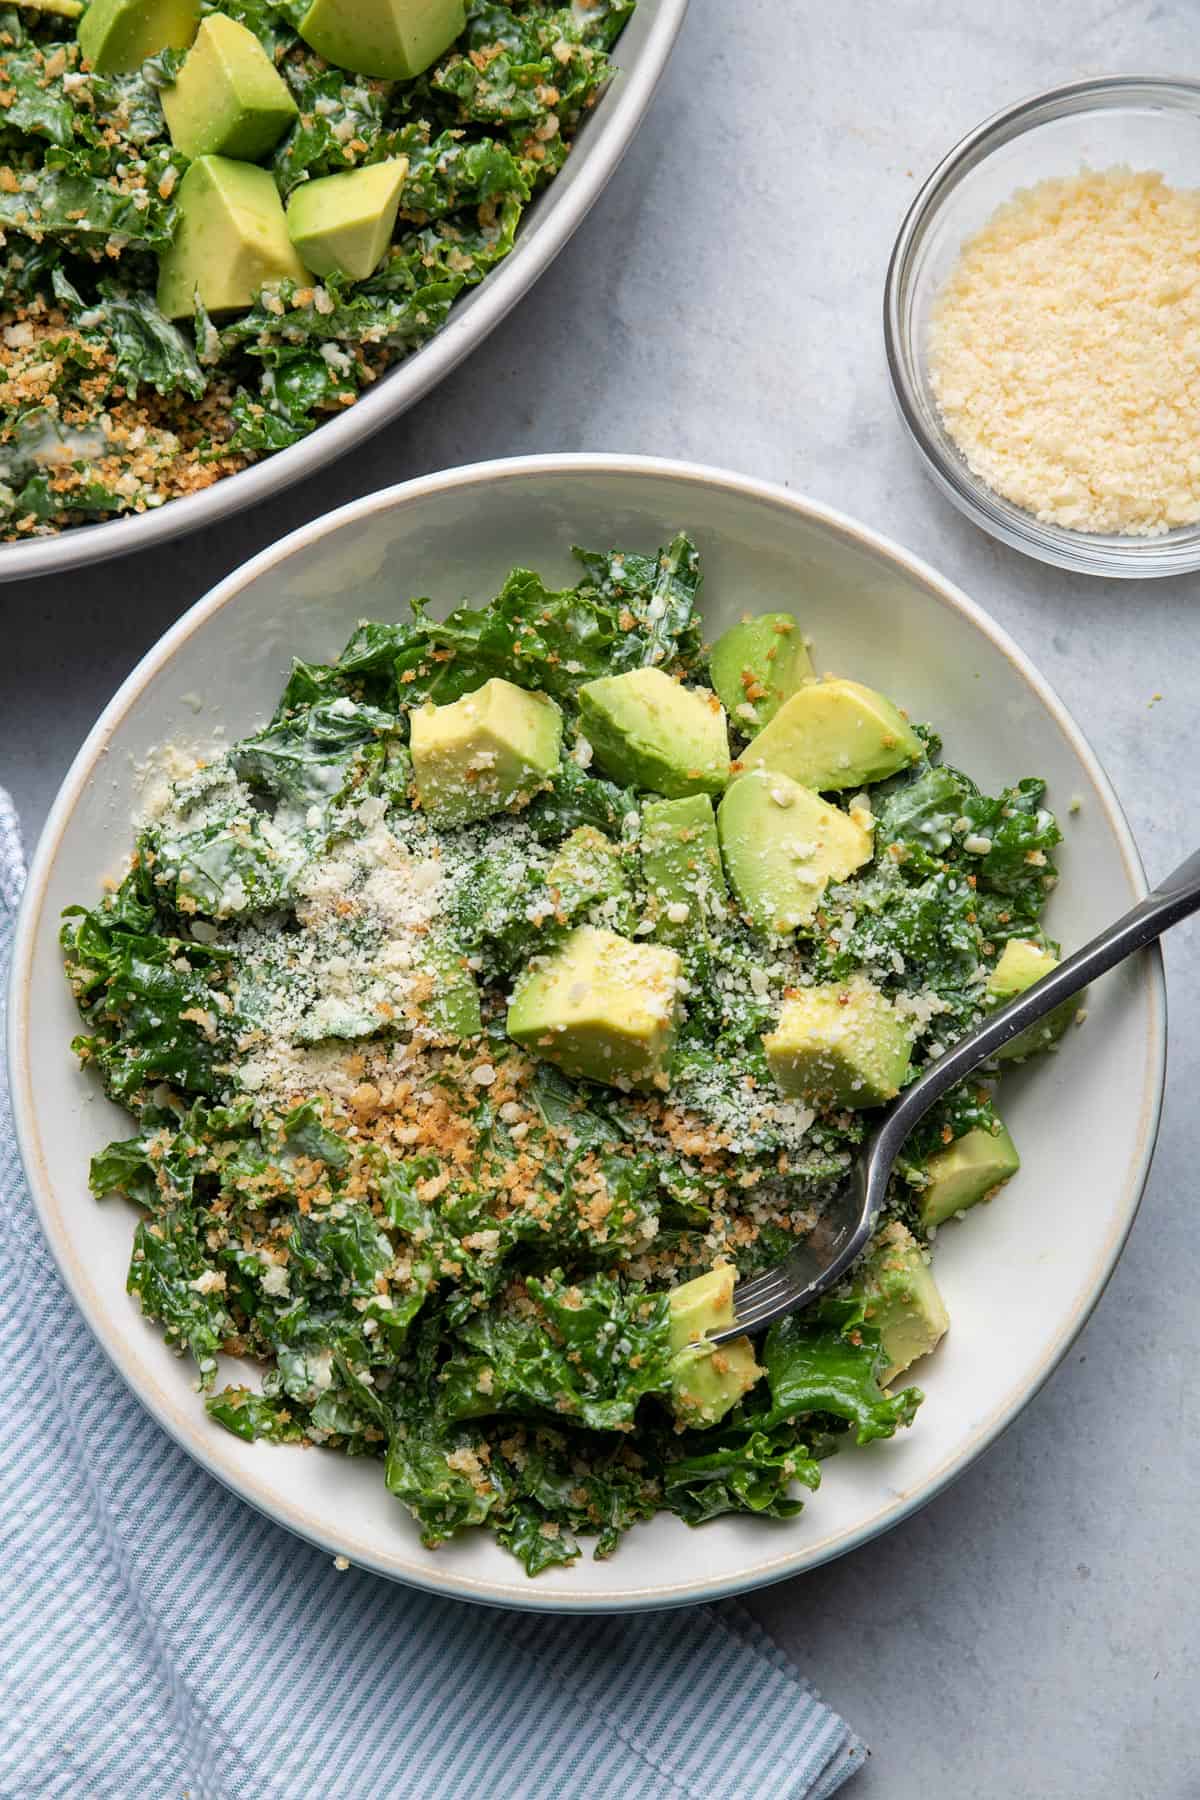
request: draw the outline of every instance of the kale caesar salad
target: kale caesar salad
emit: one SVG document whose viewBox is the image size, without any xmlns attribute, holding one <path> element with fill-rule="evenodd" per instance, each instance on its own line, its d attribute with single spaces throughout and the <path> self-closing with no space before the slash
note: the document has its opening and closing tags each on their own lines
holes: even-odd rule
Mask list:
<svg viewBox="0 0 1200 1800">
<path fill-rule="evenodd" d="M 93 0 L 31 0 L 0 15 L 0 539 L 36 537 L 191 494 L 303 438 L 441 328 L 455 300 L 508 254 L 526 204 L 562 167 L 575 133 L 610 79 L 609 51 L 634 7 L 627 0 L 303 0 Z"/>
<path fill-rule="evenodd" d="M 902 1155 L 880 1231 L 842 1289 L 766 1333 L 714 1346 L 705 1333 L 734 1322 L 734 1280 L 775 1262 L 818 1225 L 876 1109 L 984 1014 L 1053 968 L 1057 951 L 1040 924 L 1060 834 L 1036 778 L 990 796 L 941 760 L 937 732 L 854 678 L 817 673 L 798 616 L 748 613 L 710 645 L 697 612 L 698 552 L 684 534 L 656 555 L 576 550 L 578 582 L 558 592 L 518 567 L 489 605 L 360 624 L 335 662 L 296 661 L 271 722 L 220 753 L 186 756 L 148 804 L 128 870 L 95 907 L 67 912 L 62 945 L 85 1028 L 73 1048 L 138 1127 L 93 1158 L 91 1189 L 139 1207 L 127 1287 L 172 1345 L 193 1359 L 210 1416 L 236 1435 L 371 1457 L 432 1548 L 468 1527 L 484 1527 L 533 1574 L 577 1557 L 581 1536 L 607 1556 L 630 1525 L 666 1511 L 694 1526 L 726 1513 L 793 1516 L 833 1450 L 888 1437 L 912 1422 L 923 1395 L 896 1378 L 941 1340 L 949 1321 L 929 1263 L 937 1228 L 991 1196 L 1019 1167 L 989 1082 L 964 1084 L 923 1121 Z M 1075 1013 L 1073 1001 L 1006 1050 L 1019 1059 L 1053 1045 Z"/>
</svg>

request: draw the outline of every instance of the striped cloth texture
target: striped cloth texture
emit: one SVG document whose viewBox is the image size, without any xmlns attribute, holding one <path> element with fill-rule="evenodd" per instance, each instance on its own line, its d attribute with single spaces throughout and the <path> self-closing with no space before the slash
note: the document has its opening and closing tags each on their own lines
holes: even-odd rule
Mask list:
<svg viewBox="0 0 1200 1800">
<path fill-rule="evenodd" d="M 860 1766 L 868 1752 L 740 1606 L 566 1620 L 480 1608 L 434 1597 L 334 1563 L 228 1493 L 164 1435 L 112 1369 L 61 1284 L 37 1223 L 14 1141 L 6 1073 L 0 1068 L 0 1795 L 10 1800 L 454 1800 L 486 1792 L 491 1800 L 634 1800 L 655 1795 L 711 1800 L 825 1800 Z M 17 821 L 0 789 L 0 971 L 5 987 L 23 871 Z"/>
</svg>

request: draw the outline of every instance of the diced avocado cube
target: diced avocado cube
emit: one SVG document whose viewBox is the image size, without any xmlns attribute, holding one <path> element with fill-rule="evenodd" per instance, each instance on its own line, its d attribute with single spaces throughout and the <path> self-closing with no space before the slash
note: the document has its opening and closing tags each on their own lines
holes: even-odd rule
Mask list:
<svg viewBox="0 0 1200 1800">
<path fill-rule="evenodd" d="M 630 929 L 633 923 L 633 906 L 619 847 L 594 826 L 583 826 L 570 833 L 559 848 L 547 869 L 546 879 L 552 893 L 557 896 L 556 911 L 574 923 L 587 915 L 591 920 L 619 931 Z"/>
<path fill-rule="evenodd" d="M 76 35 L 84 60 L 100 74 L 130 73 L 139 69 L 145 60 L 167 49 L 186 49 L 196 33 L 200 17 L 200 0 L 93 0 L 80 20 Z"/>
<path fill-rule="evenodd" d="M 309 276 L 291 246 L 275 181 L 265 168 L 221 157 L 204 156 L 191 163 L 178 189 L 176 235 L 159 259 L 158 306 L 171 319 L 192 318 L 197 293 L 210 315 L 246 309 L 255 302 L 263 286 L 288 278 L 304 284 Z"/>
<path fill-rule="evenodd" d="M 723 791 L 729 775 L 729 749 L 725 713 L 715 695 L 705 690 L 683 687 L 660 669 L 645 667 L 583 683 L 579 691 L 582 729 L 605 773 L 618 782 L 671 797 Z"/>
<path fill-rule="evenodd" d="M 885 1384 L 936 1347 L 949 1328 L 949 1316 L 923 1251 L 904 1225 L 895 1220 L 882 1228 L 855 1274 L 854 1291 L 866 1301 L 865 1321 L 879 1331 L 889 1366 L 881 1378 Z"/>
<path fill-rule="evenodd" d="M 752 741 L 740 759 L 745 769 L 766 768 L 787 774 L 804 785 L 820 791 L 839 790 L 877 782 L 920 760 L 923 753 L 921 742 L 893 703 L 880 693 L 849 680 L 831 678 L 803 686 L 781 705 L 771 722 Z"/>
<path fill-rule="evenodd" d="M 425 950 L 424 959 L 433 983 L 432 991 L 424 1001 L 422 1009 L 426 1025 L 437 1035 L 455 1040 L 478 1036 L 483 1031 L 478 988 L 474 977 L 462 954 L 446 946 L 431 946 Z"/>
<path fill-rule="evenodd" d="M 844 879 L 872 859 L 873 837 L 863 823 L 822 799 L 816 792 L 776 772 L 756 769 L 737 778 L 721 800 L 717 815 L 720 846 L 726 873 L 742 910 L 757 929 L 783 936 L 813 921 L 828 883 Z"/>
<path fill-rule="evenodd" d="M 393 80 L 412 80 L 442 55 L 465 28 L 464 0 L 315 0 L 299 23 L 299 35 L 330 64 L 364 75 Z"/>
<path fill-rule="evenodd" d="M 658 938 L 674 943 L 707 934 L 713 912 L 723 907 L 727 892 L 717 830 L 710 797 L 702 794 L 646 803 L 642 808 L 641 833 L 642 873 Z"/>
<path fill-rule="evenodd" d="M 404 155 L 358 169 L 323 177 L 300 184 L 290 196 L 286 215 L 291 240 L 307 266 L 321 276 L 338 270 L 359 281 L 374 273 L 389 248 L 409 163 Z"/>
<path fill-rule="evenodd" d="M 737 730 L 749 737 L 767 725 L 787 699 L 816 676 L 799 622 L 790 614 L 778 612 L 743 618 L 716 641 L 710 653 L 710 670 L 713 686 Z"/>
<path fill-rule="evenodd" d="M 882 1104 L 898 1095 L 909 1071 L 912 1032 L 892 1003 L 872 983 L 858 977 L 845 983 L 801 989 L 784 1002 L 776 1028 L 763 1039 L 771 1074 L 782 1091 L 821 1106 L 834 1105 L 857 1110 Z"/>
<path fill-rule="evenodd" d="M 553 700 L 497 677 L 455 702 L 440 706 L 429 704 L 411 713 L 410 722 L 414 780 L 420 805 L 435 822 L 449 826 L 465 824 L 504 810 L 516 810 L 527 804 L 559 768 L 562 725 L 561 712 Z"/>
<path fill-rule="evenodd" d="M 987 999 L 997 1009 L 1028 989 L 1058 966 L 1058 958 L 1033 940 L 1011 939 L 1006 945 L 987 982 Z M 1049 1048 L 1060 1039 L 1077 1015 L 1085 997 L 1081 993 L 1069 998 L 1042 1020 L 1020 1033 L 996 1053 L 998 1060 L 1020 1061 Z"/>
<path fill-rule="evenodd" d="M 681 960 L 674 950 L 644 941 L 634 941 L 603 929 L 585 925 L 575 928 L 555 950 L 531 963 L 518 980 L 507 1015 L 508 1035 L 533 1054 L 555 1064 L 567 1073 L 624 1088 L 662 1087 L 675 1032 Z"/>
<path fill-rule="evenodd" d="M 923 1167 L 929 1183 L 917 1193 L 918 1214 L 925 1229 L 932 1228 L 988 1198 L 1020 1168 L 1020 1159 L 1009 1132 L 1002 1124 L 996 1134 L 984 1128 L 973 1129 L 927 1159 Z"/>
<path fill-rule="evenodd" d="M 703 1428 L 717 1423 L 763 1375 L 748 1338 L 742 1337 L 718 1346 L 704 1342 L 706 1333 L 734 1324 L 733 1296 L 736 1274 L 731 1264 L 719 1264 L 705 1274 L 674 1289 L 670 1295 L 670 1346 L 674 1353 L 670 1365 L 671 1405 L 681 1425 Z"/>
<path fill-rule="evenodd" d="M 161 90 L 161 102 L 173 145 L 189 160 L 212 154 L 253 162 L 267 155 L 298 116 L 298 106 L 258 38 L 243 24 L 218 12 L 205 18 L 173 84 Z"/>
</svg>

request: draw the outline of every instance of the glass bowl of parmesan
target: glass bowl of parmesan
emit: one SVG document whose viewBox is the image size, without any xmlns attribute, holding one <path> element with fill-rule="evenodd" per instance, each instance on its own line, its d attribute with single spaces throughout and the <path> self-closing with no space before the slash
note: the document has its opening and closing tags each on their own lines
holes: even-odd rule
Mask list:
<svg viewBox="0 0 1200 1800">
<path fill-rule="evenodd" d="M 1131 75 L 1079 82 L 1033 97 L 996 114 L 958 144 L 928 177 L 903 222 L 889 266 L 883 309 L 886 349 L 900 415 L 936 483 L 968 517 L 1008 545 L 1052 564 L 1093 575 L 1136 578 L 1184 574 L 1200 569 L 1200 82 Z"/>
</svg>

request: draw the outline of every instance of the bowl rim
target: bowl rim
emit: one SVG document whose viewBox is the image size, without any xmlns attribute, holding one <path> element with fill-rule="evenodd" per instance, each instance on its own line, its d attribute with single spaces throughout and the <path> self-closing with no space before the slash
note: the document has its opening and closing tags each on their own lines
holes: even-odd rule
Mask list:
<svg viewBox="0 0 1200 1800">
<path fill-rule="evenodd" d="M 347 1555 L 357 1566 L 436 1594 L 533 1612 L 621 1613 L 709 1602 L 786 1579 L 851 1551 L 915 1513 L 959 1476 L 1000 1436 L 1063 1360 L 1106 1288 L 1136 1216 L 1153 1155 L 1162 1106 L 1166 1049 L 1166 993 L 1159 945 L 1141 963 L 1150 1004 L 1139 1128 L 1118 1214 L 1093 1263 L 1089 1285 L 1031 1378 L 1010 1392 L 917 1489 L 885 1500 L 857 1527 L 747 1565 L 735 1575 L 616 1590 L 612 1595 L 530 1592 L 533 1586 L 446 1571 L 404 1553 L 386 1555 L 344 1533 L 334 1538 L 296 1502 L 282 1502 L 220 1456 L 218 1448 L 202 1439 L 197 1415 L 185 1396 L 162 1387 L 107 1337 L 104 1306 L 70 1240 L 68 1209 L 59 1205 L 43 1152 L 26 1044 L 33 1020 L 32 965 L 57 852 L 82 792 L 101 763 L 114 732 L 151 682 L 189 639 L 263 573 L 348 523 L 436 496 L 467 494 L 476 485 L 569 474 L 589 479 L 610 474 L 685 482 L 739 496 L 826 527 L 905 572 L 945 608 L 966 618 L 1001 652 L 1060 730 L 1093 785 L 1135 896 L 1146 893 L 1145 875 L 1129 824 L 1099 759 L 1056 693 L 1006 631 L 954 584 L 889 538 L 830 507 L 775 484 L 705 465 L 656 457 L 577 453 L 508 458 L 464 466 L 379 490 L 297 528 L 234 571 L 176 621 L 137 664 L 98 718 L 63 780 L 34 853 L 16 927 L 9 987 L 8 1056 L 17 1141 L 42 1230 L 64 1283 L 111 1363 L 157 1422 L 201 1467 L 262 1513 L 334 1556 Z"/>
<path fill-rule="evenodd" d="M 1200 115 L 1200 79 L 1163 74 L 1119 74 L 1072 81 L 1031 94 L 994 112 L 952 145 L 923 181 L 903 217 L 888 263 L 882 302 L 884 347 L 893 396 L 900 419 L 935 485 L 974 524 L 1007 546 L 1033 558 L 1069 571 L 1112 579 L 1147 579 L 1194 574 L 1200 567 L 1200 532 L 1189 526 L 1187 539 L 1075 532 L 1039 521 L 1035 516 L 987 487 L 958 455 L 951 456 L 927 428 L 914 374 L 924 355 L 907 326 L 905 300 L 912 262 L 924 236 L 955 188 L 994 152 L 1022 136 L 1027 130 L 1061 117 L 1108 110 L 1136 101 Z"/>
<path fill-rule="evenodd" d="M 617 62 L 597 116 L 584 122 L 586 132 L 558 178 L 536 198 L 522 222 L 513 251 L 452 309 L 445 325 L 423 345 L 388 370 L 344 412 L 323 422 L 297 443 L 216 481 L 211 487 L 146 511 L 0 546 L 0 584 L 50 574 L 149 549 L 232 516 L 314 474 L 386 427 L 429 393 L 492 332 L 537 281 L 573 235 L 604 190 L 634 138 L 663 75 L 690 0 L 638 0 L 650 20 L 638 52 L 627 66 Z M 525 222 L 532 213 L 536 228 L 530 234 Z"/>
</svg>

